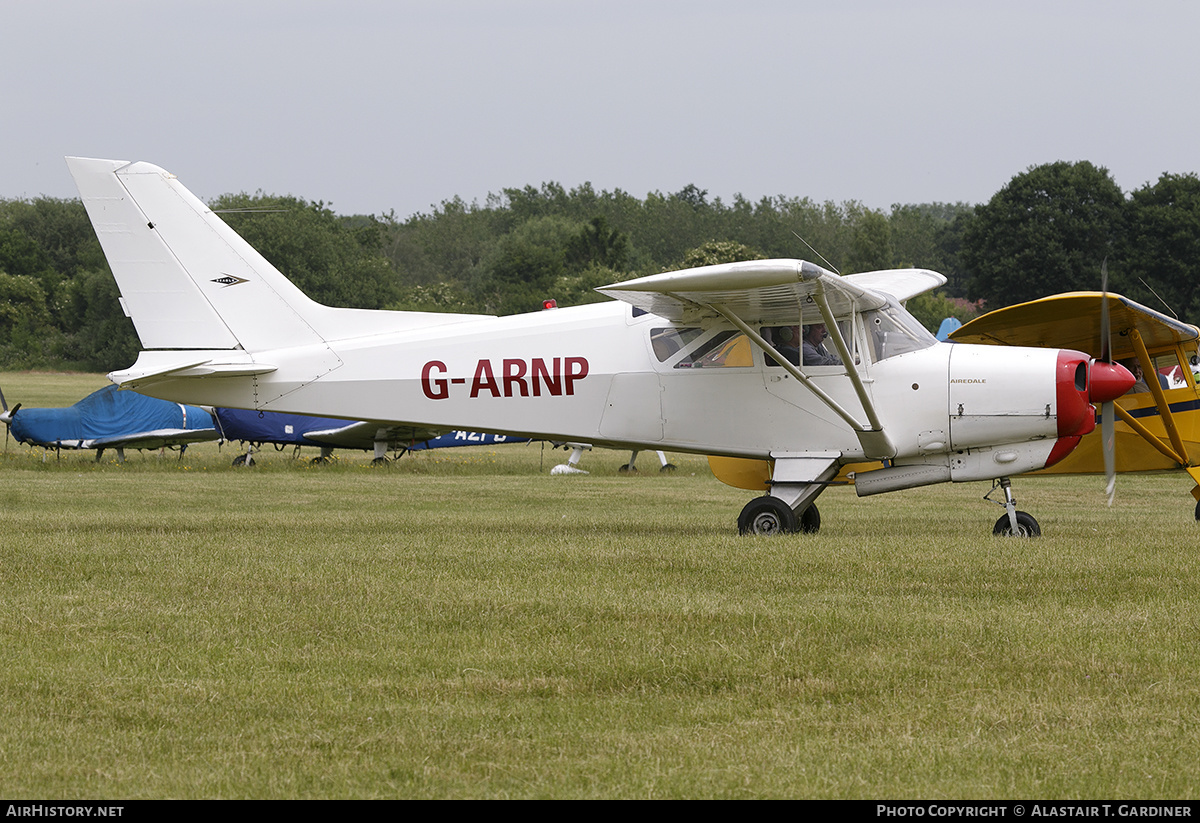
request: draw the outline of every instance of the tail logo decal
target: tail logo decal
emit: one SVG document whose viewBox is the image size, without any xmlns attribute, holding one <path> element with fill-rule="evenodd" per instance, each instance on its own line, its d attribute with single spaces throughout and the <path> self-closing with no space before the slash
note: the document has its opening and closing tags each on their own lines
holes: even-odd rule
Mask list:
<svg viewBox="0 0 1200 823">
<path fill-rule="evenodd" d="M 219 284 L 226 287 L 248 282 L 248 279 L 226 274 L 219 278 L 213 279 L 211 282 Z"/>
</svg>

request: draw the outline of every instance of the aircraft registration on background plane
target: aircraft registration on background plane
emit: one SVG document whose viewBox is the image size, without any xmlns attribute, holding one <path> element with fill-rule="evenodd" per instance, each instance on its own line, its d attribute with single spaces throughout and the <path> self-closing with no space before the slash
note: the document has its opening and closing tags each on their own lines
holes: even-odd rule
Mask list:
<svg viewBox="0 0 1200 823">
<path fill-rule="evenodd" d="M 265 444 L 273 444 L 280 448 L 288 446 L 317 446 L 322 453 L 311 462 L 320 463 L 330 460 L 336 448 L 373 452 L 372 465 L 383 465 L 389 462 L 388 454 L 441 448 L 521 442 L 528 440 L 501 434 L 467 431 L 438 431 L 410 426 L 270 412 L 262 412 L 218 407 L 213 410 L 222 438 L 227 441 L 237 441 L 249 444 L 248 451 L 233 460 L 235 466 L 254 465 L 253 451 Z"/>
<path fill-rule="evenodd" d="M 114 450 L 119 462 L 124 462 L 126 449 L 146 449 L 179 448 L 181 456 L 188 444 L 218 440 L 219 435 L 210 412 L 200 408 L 143 396 L 134 392 L 118 391 L 116 386 L 106 386 L 66 408 L 23 408 L 19 403 L 10 411 L 0 392 L 1 419 L 17 442 L 57 450 L 95 450 L 98 463 L 106 450 Z"/>
<path fill-rule="evenodd" d="M 381 421 L 434 429 L 485 429 L 556 442 L 583 442 L 615 448 L 706 454 L 720 480 L 745 487 L 745 465 L 770 467 L 769 477 L 749 483 L 767 492 L 747 502 L 737 522 L 742 533 L 816 532 L 821 523 L 815 500 L 846 464 L 878 460 L 886 466 L 854 482 L 860 496 L 944 482 L 1002 480 L 1008 534 L 1036 533 L 1018 513 L 1007 478 L 1052 465 L 1066 457 L 1096 425 L 1092 403 L 1110 404 L 1133 384 L 1134 376 L 1121 366 L 1074 350 L 939 343 L 902 306 L 903 301 L 946 282 L 937 272 L 909 269 L 839 276 L 805 260 L 757 260 L 654 275 L 603 287 L 612 302 L 504 317 L 331 308 L 312 301 L 168 172 L 146 162 L 68 158 L 70 168 L 144 349 L 133 366 L 108 375 L 115 384 L 157 397 L 213 406 Z M 803 326 L 825 324 L 837 363 L 806 365 L 783 344 Z"/>
<path fill-rule="evenodd" d="M 1116 473 L 1186 471 L 1194 482 L 1195 518 L 1200 521 L 1200 400 L 1195 373 L 1200 367 L 1200 328 L 1163 315 L 1118 294 L 1095 292 L 1064 293 L 994 311 L 973 320 L 950 334 L 950 340 L 964 343 L 1009 346 L 1065 347 L 1099 355 L 1110 344 L 1112 358 L 1127 363 L 1139 378 L 1133 389 L 1115 401 L 1114 452 Z M 1078 447 L 1060 461 L 1036 474 L 1105 474 L 1101 430 L 1084 437 Z M 1105 312 L 1109 314 L 1111 333 L 1104 335 L 1100 321 Z"/>
</svg>

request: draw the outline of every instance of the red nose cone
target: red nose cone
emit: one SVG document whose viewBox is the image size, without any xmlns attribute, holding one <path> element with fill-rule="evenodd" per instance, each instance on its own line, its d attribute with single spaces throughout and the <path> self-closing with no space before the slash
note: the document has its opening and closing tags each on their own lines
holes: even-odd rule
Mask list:
<svg viewBox="0 0 1200 823">
<path fill-rule="evenodd" d="M 1136 381 L 1132 373 L 1122 365 L 1115 363 L 1093 360 L 1089 370 L 1089 398 L 1092 403 L 1103 403 L 1112 401 L 1129 391 Z"/>
</svg>

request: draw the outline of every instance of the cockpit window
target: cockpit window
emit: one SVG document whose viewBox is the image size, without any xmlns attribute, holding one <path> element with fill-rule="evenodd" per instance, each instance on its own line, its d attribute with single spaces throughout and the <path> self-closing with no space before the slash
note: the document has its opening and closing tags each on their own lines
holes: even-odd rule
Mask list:
<svg viewBox="0 0 1200 823">
<path fill-rule="evenodd" d="M 675 358 L 673 369 L 694 369 L 753 366 L 752 345 L 745 335 L 735 330 L 706 331 L 699 328 L 657 328 L 651 330 L 651 346 L 658 360 L 665 363 Z M 683 350 L 683 356 L 677 356 Z"/>
<path fill-rule="evenodd" d="M 823 323 L 806 325 L 763 327 L 760 331 L 764 339 L 787 361 L 798 366 L 841 366 L 841 359 Z M 842 337 L 852 352 L 856 351 L 850 323 L 843 320 L 837 325 Z M 768 354 L 765 361 L 768 366 L 779 367 L 781 363 L 778 357 Z M 855 362 L 859 359 L 856 353 Z"/>
<path fill-rule="evenodd" d="M 665 362 L 681 350 L 685 348 L 697 339 L 704 331 L 699 328 L 653 328 L 650 335 L 651 346 L 659 362 Z"/>
<path fill-rule="evenodd" d="M 794 365 L 800 365 L 801 328 L 798 324 L 791 326 L 764 327 L 760 329 L 760 334 L 783 358 Z M 776 357 L 768 354 L 764 360 L 768 366 L 778 367 L 782 364 Z"/>
<path fill-rule="evenodd" d="M 873 359 L 877 362 L 888 358 L 929 347 L 937 342 L 935 337 L 927 330 L 910 314 L 890 299 L 889 304 L 878 311 L 864 312 L 863 317 L 867 336 L 872 352 Z"/>
</svg>

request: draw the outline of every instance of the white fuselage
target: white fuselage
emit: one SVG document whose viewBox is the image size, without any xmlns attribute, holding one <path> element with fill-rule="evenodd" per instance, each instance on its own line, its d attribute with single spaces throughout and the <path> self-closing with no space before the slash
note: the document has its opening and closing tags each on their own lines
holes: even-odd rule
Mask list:
<svg viewBox="0 0 1200 823">
<path fill-rule="evenodd" d="M 701 367 L 656 350 L 652 338 L 673 324 L 617 302 L 507 317 L 473 319 L 448 325 L 257 353 L 255 359 L 277 366 L 276 371 L 258 376 L 160 381 L 144 389 L 146 393 L 183 402 L 423 425 L 432 428 L 486 430 L 550 439 L 711 454 L 764 458 L 784 453 L 839 452 L 843 463 L 866 457 L 853 429 L 805 386 L 748 344 L 722 367 Z M 1030 460 L 1043 462 L 1055 440 L 1055 351 L 938 344 L 873 363 L 864 338 L 854 340 L 859 373 L 895 446 L 897 462 L 1011 443 L 1036 444 Z M 843 366 L 804 367 L 811 381 L 858 419 L 866 419 Z"/>
</svg>

